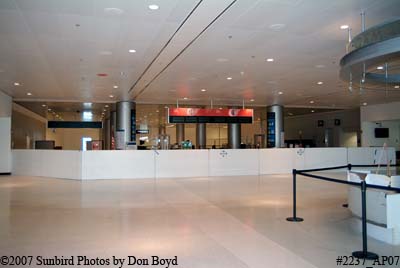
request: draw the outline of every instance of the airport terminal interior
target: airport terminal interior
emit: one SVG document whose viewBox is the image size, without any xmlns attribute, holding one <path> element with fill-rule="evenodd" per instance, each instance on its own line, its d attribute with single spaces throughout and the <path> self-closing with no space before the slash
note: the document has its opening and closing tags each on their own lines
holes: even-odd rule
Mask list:
<svg viewBox="0 0 400 268">
<path fill-rule="evenodd" d="M 400 267 L 400 0 L 84 0 L 0 0 L 0 267 L 165 267 L 169 268 L 348 267 Z"/>
</svg>

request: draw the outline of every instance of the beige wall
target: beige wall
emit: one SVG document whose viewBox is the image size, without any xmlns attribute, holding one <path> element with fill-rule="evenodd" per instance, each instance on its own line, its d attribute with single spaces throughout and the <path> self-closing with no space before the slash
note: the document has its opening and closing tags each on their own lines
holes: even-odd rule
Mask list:
<svg viewBox="0 0 400 268">
<path fill-rule="evenodd" d="M 100 135 L 101 129 L 63 129 L 61 128 L 57 129 L 46 129 L 46 140 L 54 140 L 56 146 L 62 146 L 62 150 L 81 150 L 81 141 L 82 137 L 90 137 L 94 140 L 100 140 Z"/>
</svg>

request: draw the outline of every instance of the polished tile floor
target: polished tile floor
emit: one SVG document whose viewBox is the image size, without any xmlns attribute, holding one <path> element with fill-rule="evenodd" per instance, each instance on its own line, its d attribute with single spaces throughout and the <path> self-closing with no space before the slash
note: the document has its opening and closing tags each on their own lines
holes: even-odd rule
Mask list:
<svg viewBox="0 0 400 268">
<path fill-rule="evenodd" d="M 291 177 L 287 175 L 251 176 L 149 180 L 104 180 L 83 182 L 57 179 L 30 177 L 0 177 L 0 255 L 27 255 L 47 257 L 62 256 L 66 257 L 82 255 L 92 258 L 105 258 L 134 256 L 139 259 L 157 255 L 163 258 L 177 258 L 179 268 L 304 267 L 338 267 L 335 260 L 339 256 L 350 256 L 352 251 L 361 249 L 360 234 L 350 227 L 351 215 L 342 205 L 346 200 L 347 191 L 345 186 L 298 177 L 298 215 L 306 219 L 301 223 L 290 223 L 284 219 L 291 214 Z M 382 255 L 400 255 L 400 247 L 388 245 L 370 238 L 368 249 Z M 122 267 L 167 267 L 161 266 L 127 265 L 127 260 Z M 79 267 L 121 267 L 116 265 L 103 266 L 91 265 Z M 338 178 L 345 174 L 336 174 Z"/>
</svg>

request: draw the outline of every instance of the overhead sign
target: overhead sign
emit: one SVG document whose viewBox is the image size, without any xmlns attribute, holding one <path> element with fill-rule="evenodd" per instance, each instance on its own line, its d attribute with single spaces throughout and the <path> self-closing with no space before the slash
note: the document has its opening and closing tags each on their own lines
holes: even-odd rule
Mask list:
<svg viewBox="0 0 400 268">
<path fill-rule="evenodd" d="M 168 123 L 253 123 L 253 109 L 214 109 L 192 108 L 168 108 Z"/>
</svg>

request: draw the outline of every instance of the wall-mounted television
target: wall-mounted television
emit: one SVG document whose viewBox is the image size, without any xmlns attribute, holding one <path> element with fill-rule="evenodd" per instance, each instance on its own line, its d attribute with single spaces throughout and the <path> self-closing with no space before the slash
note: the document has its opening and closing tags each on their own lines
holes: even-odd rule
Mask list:
<svg viewBox="0 0 400 268">
<path fill-rule="evenodd" d="M 389 128 L 375 128 L 375 138 L 388 138 L 389 136 Z"/>
</svg>

